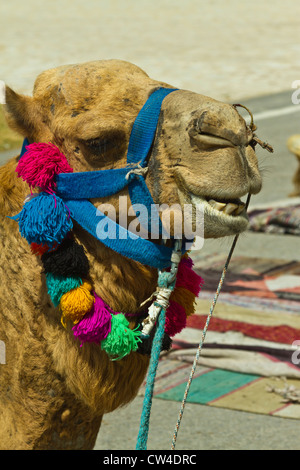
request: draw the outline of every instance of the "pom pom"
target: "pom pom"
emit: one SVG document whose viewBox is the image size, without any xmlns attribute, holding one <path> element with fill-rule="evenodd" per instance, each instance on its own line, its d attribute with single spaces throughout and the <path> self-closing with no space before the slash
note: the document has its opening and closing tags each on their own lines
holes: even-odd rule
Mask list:
<svg viewBox="0 0 300 470">
<path fill-rule="evenodd" d="M 56 189 L 55 176 L 60 173 L 69 173 L 73 171 L 69 165 L 66 158 L 55 145 L 48 143 L 34 143 L 26 146 L 26 152 L 20 160 L 16 168 L 17 174 L 33 188 L 37 187 L 44 191 L 49 191 L 51 192 Z"/>
<path fill-rule="evenodd" d="M 112 360 L 119 360 L 126 356 L 132 351 L 136 351 L 138 347 L 138 342 L 141 342 L 140 335 L 140 331 L 134 330 L 129 329 L 129 323 L 123 314 L 117 314 L 111 316 L 111 331 L 107 337 L 101 343 L 101 348 L 110 356 Z"/>
<path fill-rule="evenodd" d="M 94 292 L 95 301 L 91 310 L 72 328 L 75 337 L 76 337 L 82 341 L 82 343 L 87 342 L 92 342 L 99 343 L 107 337 L 111 330 L 111 314 L 113 313 L 109 306 L 99 297 Z"/>
<path fill-rule="evenodd" d="M 171 337 L 182 331 L 182 329 L 186 327 L 186 319 L 187 319 L 185 310 L 183 306 L 174 301 L 170 300 L 170 304 L 166 311 L 165 332 Z"/>
<path fill-rule="evenodd" d="M 190 291 L 184 288 L 180 287 L 176 287 L 172 293 L 170 297 L 170 305 L 172 300 L 173 301 L 177 303 L 183 307 L 187 316 L 193 314 L 195 311 L 195 295 Z"/>
<path fill-rule="evenodd" d="M 91 292 L 92 288 L 91 284 L 85 280 L 82 285 L 66 293 L 61 297 L 59 305 L 62 313 L 62 323 L 65 327 L 65 320 L 71 320 L 75 324 L 79 322 L 83 317 L 87 313 L 92 309 L 95 299 Z"/>
<path fill-rule="evenodd" d="M 69 212 L 62 199 L 57 196 L 42 192 L 36 197 L 25 203 L 21 212 L 15 216 L 10 218 L 19 222 L 19 230 L 22 236 L 26 239 L 29 244 L 46 245 L 53 249 L 57 243 L 61 243 L 68 233 L 73 228 L 73 224 Z"/>
<path fill-rule="evenodd" d="M 41 258 L 45 273 L 50 272 L 57 275 L 87 278 L 89 271 L 89 263 L 85 253 L 84 248 L 72 239 L 66 238 L 59 246 L 55 252 L 43 254 Z"/>
<path fill-rule="evenodd" d="M 82 284 L 82 279 L 77 277 L 66 277 L 58 275 L 55 275 L 51 273 L 46 273 L 46 282 L 48 293 L 51 298 L 53 304 L 56 308 L 58 306 L 62 296 L 66 293 L 81 286 Z"/>
<path fill-rule="evenodd" d="M 193 293 L 197 298 L 199 294 L 204 282 L 203 278 L 193 271 L 192 267 L 194 262 L 189 258 L 182 258 L 178 267 L 177 277 L 175 287 L 181 287 L 185 288 Z"/>
</svg>

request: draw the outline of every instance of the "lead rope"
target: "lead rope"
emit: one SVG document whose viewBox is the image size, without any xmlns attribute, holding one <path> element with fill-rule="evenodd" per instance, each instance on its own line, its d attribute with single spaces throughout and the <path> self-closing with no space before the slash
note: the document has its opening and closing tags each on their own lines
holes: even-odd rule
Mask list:
<svg viewBox="0 0 300 470">
<path fill-rule="evenodd" d="M 234 239 L 224 267 L 222 273 L 217 289 L 210 308 L 210 311 L 207 317 L 205 326 L 203 330 L 201 339 L 196 353 L 190 375 L 187 384 L 181 406 L 177 422 L 175 428 L 172 443 L 171 450 L 175 450 L 175 447 L 179 430 L 180 425 L 182 420 L 184 410 L 187 398 L 196 368 L 202 349 L 211 318 L 213 314 L 215 306 L 222 288 L 223 284 L 228 268 L 230 261 L 238 239 L 239 233 Z M 250 195 L 249 193 L 246 201 L 245 210 L 247 210 L 250 200 Z"/>
<path fill-rule="evenodd" d="M 157 323 L 157 328 L 154 337 L 151 351 L 151 355 L 142 410 L 139 433 L 137 439 L 136 450 L 147 450 L 147 443 L 149 431 L 150 417 L 152 401 L 156 374 L 160 356 L 164 334 L 165 320 L 165 314 L 169 304 L 169 298 L 175 286 L 178 267 L 181 257 L 182 240 L 176 240 L 174 249 L 172 253 L 170 272 L 164 272 L 160 271 L 158 277 L 158 284 L 157 291 L 152 295 L 156 298 L 149 308 L 147 317 L 142 324 L 142 336 L 148 336 L 155 323 Z"/>
</svg>

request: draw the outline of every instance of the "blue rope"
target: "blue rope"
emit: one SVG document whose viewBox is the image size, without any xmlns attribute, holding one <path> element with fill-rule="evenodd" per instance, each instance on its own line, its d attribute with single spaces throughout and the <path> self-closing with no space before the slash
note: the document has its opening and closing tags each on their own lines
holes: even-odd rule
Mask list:
<svg viewBox="0 0 300 470">
<path fill-rule="evenodd" d="M 157 320 L 157 326 L 151 350 L 151 355 L 147 379 L 144 399 L 141 418 L 140 427 L 137 440 L 136 450 L 147 450 L 147 442 L 149 430 L 150 415 L 155 381 L 156 374 L 158 366 L 165 330 L 166 312 L 166 308 L 161 308 L 161 310 Z M 175 288 L 176 278 L 171 268 L 171 272 L 166 271 L 164 272 L 160 272 L 158 278 L 158 288 L 168 288 L 172 290 Z"/>
<path fill-rule="evenodd" d="M 143 405 L 139 431 L 136 446 L 136 450 L 147 450 L 147 442 L 149 430 L 150 414 L 151 410 L 153 393 L 156 373 L 158 365 L 164 335 L 165 317 L 165 311 L 166 310 L 162 309 L 159 316 L 158 320 L 158 324 L 153 341 L 151 352 L 151 357 L 150 361 L 148 374 L 147 378 L 145 395 Z"/>
</svg>

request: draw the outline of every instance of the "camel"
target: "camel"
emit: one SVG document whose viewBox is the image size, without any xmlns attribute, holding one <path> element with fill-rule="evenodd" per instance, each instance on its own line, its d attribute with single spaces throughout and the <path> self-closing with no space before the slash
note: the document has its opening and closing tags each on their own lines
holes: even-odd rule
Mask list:
<svg viewBox="0 0 300 470">
<path fill-rule="evenodd" d="M 148 170 L 145 181 L 155 203 L 200 205 L 204 212 L 204 238 L 216 238 L 235 235 L 246 230 L 248 221 L 242 196 L 259 193 L 262 183 L 255 151 L 254 134 L 234 106 L 187 90 L 178 90 L 168 84 L 152 79 L 136 65 L 120 60 L 101 60 L 80 64 L 61 66 L 41 73 L 36 79 L 32 97 L 17 93 L 7 86 L 5 111 L 8 125 L 31 143 L 52 143 L 63 153 L 74 173 L 123 168 L 126 164 L 126 155 L 133 124 L 139 112 L 151 94 L 161 87 L 174 89 L 162 102 L 155 138 L 147 160 Z M 47 292 L 46 277 L 40 257 L 33 254 L 27 241 L 20 235 L 17 222 L 10 218 L 19 213 L 29 192 L 29 185 L 15 173 L 19 160 L 17 155 L 0 168 L 0 268 L 1 272 L 0 301 L 1 308 L 0 339 L 6 347 L 6 362 L 1 364 L 0 447 L 4 449 L 44 450 L 93 449 L 103 415 L 129 403 L 133 400 L 145 378 L 149 364 L 149 355 L 134 350 L 124 358 L 115 361 L 95 343 L 80 344 L 69 325 L 62 326 L 60 309 L 52 304 Z M 108 248 L 78 224 L 74 223 L 73 236 L 84 249 L 89 262 L 91 279 L 95 290 L 114 311 L 135 314 L 156 289 L 157 269 L 126 257 Z M 117 208 L 119 195 L 128 196 L 128 190 L 126 186 L 118 194 L 92 200 L 93 205 L 106 202 Z M 135 328 L 136 322 L 132 320 L 129 328 Z"/>
</svg>

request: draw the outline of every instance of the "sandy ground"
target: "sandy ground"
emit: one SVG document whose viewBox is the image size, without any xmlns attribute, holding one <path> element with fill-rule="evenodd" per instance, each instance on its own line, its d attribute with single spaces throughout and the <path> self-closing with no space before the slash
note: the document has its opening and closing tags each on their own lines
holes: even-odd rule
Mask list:
<svg viewBox="0 0 300 470">
<path fill-rule="evenodd" d="M 300 36 L 299 20 L 300 6 L 299 0 L 254 0 L 250 2 L 243 0 L 197 0 L 53 0 L 49 1 L 43 0 L 13 0 L 0 3 L 0 79 L 19 91 L 31 93 L 33 82 L 37 74 L 46 69 L 67 63 L 76 63 L 92 60 L 116 58 L 130 61 L 138 65 L 154 78 L 165 81 L 175 86 L 225 100 L 268 94 L 290 89 L 293 82 L 299 78 Z"/>
</svg>

